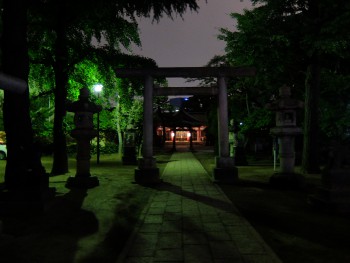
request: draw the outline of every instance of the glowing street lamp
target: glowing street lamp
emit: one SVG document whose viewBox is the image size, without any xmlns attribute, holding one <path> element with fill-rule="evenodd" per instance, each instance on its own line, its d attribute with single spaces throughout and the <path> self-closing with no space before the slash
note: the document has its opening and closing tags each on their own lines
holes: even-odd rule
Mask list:
<svg viewBox="0 0 350 263">
<path fill-rule="evenodd" d="M 99 95 L 99 94 L 102 90 L 103 89 L 103 85 L 101 84 L 95 84 L 93 87 L 95 92 Z"/>
<path fill-rule="evenodd" d="M 97 112 L 97 164 L 101 163 L 100 162 L 100 112 Z M 99 94 L 102 92 L 103 86 L 102 84 L 95 84 L 93 87 L 94 90 L 97 94 L 99 100 Z"/>
</svg>

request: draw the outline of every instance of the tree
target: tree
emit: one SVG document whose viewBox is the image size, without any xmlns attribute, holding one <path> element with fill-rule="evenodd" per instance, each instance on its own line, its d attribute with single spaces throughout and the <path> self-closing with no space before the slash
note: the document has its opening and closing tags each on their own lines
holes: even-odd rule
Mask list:
<svg viewBox="0 0 350 263">
<path fill-rule="evenodd" d="M 118 47 L 120 42 L 125 45 L 134 42 L 139 43 L 136 24 L 132 22 L 128 22 L 117 13 L 112 17 L 112 12 L 116 10 L 112 8 L 110 13 L 103 12 L 104 17 L 101 17 L 101 13 L 95 13 L 95 8 L 90 1 L 57 1 L 53 0 L 44 2 L 38 1 L 32 6 L 31 13 L 32 31 L 30 31 L 31 46 L 33 47 L 33 60 L 40 61 L 53 68 L 55 82 L 54 89 L 55 109 L 53 141 L 54 157 L 51 175 L 60 174 L 68 172 L 68 162 L 67 155 L 66 136 L 63 125 L 65 116 L 65 103 L 68 93 L 68 84 L 69 76 L 72 72 L 75 65 L 81 61 L 88 55 L 92 48 L 92 41 L 95 36 L 99 40 L 103 34 L 112 46 Z M 41 47 L 35 51 L 34 47 Z"/>
<path fill-rule="evenodd" d="M 102 101 L 104 108 L 112 110 L 110 114 L 114 117 L 108 121 L 109 125 L 104 126 L 110 130 L 116 130 L 118 135 L 118 151 L 121 152 L 123 145 L 123 135 L 126 130 L 131 127 L 137 130 L 141 130 L 142 126 L 141 122 L 142 118 L 142 104 L 140 98 L 143 94 L 143 84 L 142 80 L 136 79 L 119 79 L 116 75 L 115 68 L 125 67 L 148 68 L 156 67 L 157 66 L 154 60 L 140 56 L 122 54 L 116 51 L 110 50 L 107 46 L 103 49 L 96 50 L 97 54 L 95 53 L 96 61 L 103 76 L 101 80 L 106 87 L 103 92 Z"/>
<path fill-rule="evenodd" d="M 302 166 L 304 170 L 310 173 L 315 173 L 319 172 L 320 159 L 319 110 L 319 102 L 321 90 L 321 75 L 322 67 L 328 67 L 321 61 L 329 54 L 333 54 L 333 56 L 339 56 L 341 51 L 344 47 L 341 43 L 349 46 L 349 40 L 348 33 L 341 29 L 336 28 L 339 26 L 341 27 L 344 22 L 338 19 L 342 17 L 348 20 L 348 25 L 350 25 L 349 17 L 350 17 L 350 5 L 344 1 L 339 1 L 335 3 L 326 0 L 322 1 L 309 0 L 307 9 L 305 11 L 305 24 L 307 25 L 304 39 L 305 50 L 307 51 L 308 65 L 305 82 L 305 107 L 304 130 L 304 141 Z"/>
<path fill-rule="evenodd" d="M 14 190 L 30 190 L 39 191 L 41 187 L 46 180 L 46 175 L 40 161 L 40 157 L 35 150 L 33 142 L 33 134 L 29 112 L 29 90 L 27 89 L 24 94 L 15 94 L 8 91 L 4 91 L 4 104 L 3 109 L 4 123 L 7 140 L 8 157 L 5 174 L 5 185 L 7 189 Z M 4 0 L 3 5 L 2 22 L 3 20 L 2 44 L 1 48 L 2 52 L 2 70 L 8 74 L 22 79 L 28 82 L 29 65 L 27 43 L 27 14 L 28 2 L 24 0 Z"/>
<path fill-rule="evenodd" d="M 227 42 L 227 57 L 231 64 L 250 65 L 256 66 L 258 75 L 250 87 L 256 87 L 259 92 L 253 92 L 257 94 L 262 93 L 272 96 L 281 85 L 286 84 L 293 87 L 293 95 L 298 97 L 305 96 L 304 138 L 303 167 L 306 172 L 319 172 L 319 130 L 318 126 L 319 120 L 319 101 L 322 69 L 335 70 L 335 64 L 329 62 L 337 61 L 337 66 L 341 65 L 340 61 L 348 56 L 349 40 L 348 33 L 344 31 L 345 25 L 349 25 L 349 4 L 344 1 L 333 2 L 326 0 L 319 1 L 309 0 L 282 1 L 272 0 L 254 0 L 253 3 L 259 3 L 258 7 L 250 11 L 245 11 L 243 15 L 237 14 L 231 15 L 238 20 L 238 31 L 234 32 L 224 29 L 220 30 L 223 34 L 219 37 Z M 265 95 L 264 101 L 268 100 Z"/>
<path fill-rule="evenodd" d="M 65 137 L 62 126 L 63 120 L 65 114 L 64 103 L 67 93 L 67 87 L 70 69 L 78 60 L 87 55 L 94 38 L 99 40 L 104 39 L 112 49 L 119 49 L 120 44 L 126 47 L 132 42 L 139 44 L 137 30 L 137 26 L 134 19 L 135 15 L 149 16 L 152 14 L 155 19 L 159 19 L 163 14 L 170 16 L 174 13 L 182 14 L 188 6 L 191 9 L 197 9 L 196 1 L 192 0 L 176 1 L 159 1 L 155 0 L 146 2 L 114 0 L 97 1 L 86 1 L 78 0 L 74 1 L 60 0 L 53 0 L 49 1 L 37 1 L 32 13 L 33 24 L 45 31 L 44 35 L 48 38 L 37 37 L 33 39 L 38 40 L 44 40 L 45 44 L 39 43 L 44 48 L 40 54 L 46 54 L 46 60 L 51 60 L 51 64 L 55 73 L 55 110 L 54 133 L 54 161 L 51 174 L 61 174 L 67 172 L 68 168 Z M 131 18 L 131 22 L 125 19 L 125 15 Z M 33 35 L 37 35 L 39 31 L 34 31 Z"/>
<path fill-rule="evenodd" d="M 6 169 L 5 180 L 6 187 L 10 189 L 23 188 L 34 184 L 38 189 L 45 180 L 45 172 L 34 149 L 32 128 L 29 113 L 29 91 L 22 95 L 18 95 L 5 92 L 4 105 L 3 109 L 5 130 L 7 134 L 8 158 Z M 17 0 L 13 1 L 6 0 L 2 2 L 2 41 L 1 45 L 2 57 L 2 68 L 5 73 L 18 77 L 27 81 L 29 72 L 27 38 L 34 40 L 35 34 L 27 31 L 28 27 L 27 19 L 29 4 L 35 4 L 40 10 L 41 4 L 51 4 L 56 1 L 42 1 L 37 0 L 29 1 Z M 33 23 L 40 26 L 47 25 L 50 29 L 46 35 L 37 30 L 37 39 L 56 39 L 49 45 L 36 45 L 42 48 L 43 54 L 47 54 L 54 45 L 56 57 L 42 56 L 49 61 L 56 58 L 55 63 L 56 76 L 60 79 L 56 81 L 56 90 L 59 86 L 64 91 L 57 91 L 59 99 L 56 104 L 59 117 L 57 122 L 61 120 L 60 116 L 64 115 L 64 109 L 65 89 L 67 70 L 66 57 L 68 48 L 65 37 L 65 23 L 60 26 L 60 22 L 70 22 L 65 15 L 64 8 L 68 2 L 62 0 L 59 4 L 61 8 L 56 8 L 47 9 L 38 16 L 32 15 L 31 20 L 35 17 L 42 23 Z M 168 1 L 150 1 L 147 5 L 134 1 L 108 1 L 118 8 L 118 14 L 133 13 L 148 15 L 154 10 L 155 19 L 164 13 L 169 15 L 173 12 L 183 13 L 186 7 L 197 8 L 195 0 L 178 2 Z M 98 3 L 105 11 L 109 11 L 106 1 L 79 1 L 79 11 L 74 14 L 82 14 L 81 10 L 85 7 L 90 7 L 90 12 L 103 16 L 106 12 L 93 12 L 102 10 L 94 8 Z M 56 19 L 45 20 L 45 15 L 57 14 Z M 101 27 L 95 27 L 95 31 L 86 31 L 83 33 L 92 32 L 101 32 Z M 107 40 L 111 43 L 119 37 L 115 35 Z M 111 27 L 110 21 L 99 19 Z M 62 157 L 62 167 L 64 171 L 65 162 Z M 30 9 L 30 14 L 33 14 L 33 9 Z M 139 10 L 133 9 L 135 5 Z M 56 32 L 51 30 L 55 28 Z M 89 21 L 88 17 L 84 17 Z"/>
</svg>

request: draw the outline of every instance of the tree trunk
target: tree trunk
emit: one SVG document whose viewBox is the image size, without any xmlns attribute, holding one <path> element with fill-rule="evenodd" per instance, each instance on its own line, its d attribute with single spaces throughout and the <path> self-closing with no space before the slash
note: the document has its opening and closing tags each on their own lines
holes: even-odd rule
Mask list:
<svg viewBox="0 0 350 263">
<path fill-rule="evenodd" d="M 51 174 L 54 175 L 64 174 L 68 172 L 68 163 L 67 148 L 66 137 L 63 126 L 64 118 L 66 114 L 65 104 L 67 95 L 68 71 L 68 55 L 64 17 L 64 0 L 59 4 L 61 12 L 59 12 L 60 15 L 57 20 L 56 32 L 55 55 L 55 62 L 54 66 L 55 78 L 55 104 L 54 121 L 53 144 L 54 148 L 53 153 L 53 164 Z"/>
<path fill-rule="evenodd" d="M 54 175 L 64 174 L 68 172 L 68 163 L 67 148 L 66 137 L 63 126 L 63 123 L 65 115 L 65 102 L 67 94 L 65 86 L 66 80 L 67 79 L 64 73 L 63 74 L 58 70 L 55 75 L 56 80 L 55 95 L 55 105 L 53 135 L 54 136 L 53 141 L 53 147 L 54 145 L 53 154 L 53 164 L 51 174 Z"/>
<path fill-rule="evenodd" d="M 304 130 L 304 140 L 302 162 L 302 171 L 309 173 L 320 173 L 319 153 L 320 149 L 319 142 L 319 108 L 320 86 L 320 70 L 319 55 L 315 54 L 311 59 L 311 62 L 307 70 L 307 73 L 305 85 L 306 90 L 305 95 L 305 107 Z"/>
<path fill-rule="evenodd" d="M 29 105 L 29 91 L 28 89 L 22 94 L 16 94 L 9 91 L 4 91 L 4 99 L 3 112 L 8 154 L 5 175 L 5 185 L 7 189 L 12 190 L 20 189 L 24 190 L 27 189 L 33 191 L 41 189 L 43 181 L 48 185 L 48 179 L 41 163 L 39 152 L 34 149 L 32 124 L 31 123 Z M 27 0 L 5 0 L 3 3 L 3 16 L 2 53 L 2 66 L 5 73 L 22 79 L 28 82 L 29 65 L 27 41 Z"/>
<path fill-rule="evenodd" d="M 316 48 L 311 56 L 309 65 L 306 72 L 305 89 L 305 107 L 303 152 L 302 159 L 302 171 L 309 173 L 320 173 L 319 160 L 319 152 L 320 148 L 319 143 L 319 109 L 320 87 L 320 74 L 321 70 L 320 61 L 320 55 Z M 309 3 L 308 15 L 310 19 L 309 21 L 315 40 L 319 37 L 319 33 L 321 29 L 319 7 L 319 1 L 315 0 L 311 0 Z M 312 45 L 310 49 L 315 48 Z"/>
<path fill-rule="evenodd" d="M 121 155 L 122 155 L 123 147 L 123 140 L 121 128 L 120 121 L 120 104 L 118 100 L 116 107 L 117 117 L 117 118 L 116 122 L 118 138 L 118 154 Z"/>
</svg>

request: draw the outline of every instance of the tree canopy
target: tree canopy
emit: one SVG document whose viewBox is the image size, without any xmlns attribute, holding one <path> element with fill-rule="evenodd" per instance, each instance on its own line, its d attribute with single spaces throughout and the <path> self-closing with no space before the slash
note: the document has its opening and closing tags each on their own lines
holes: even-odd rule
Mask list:
<svg viewBox="0 0 350 263">
<path fill-rule="evenodd" d="M 63 127 L 65 112 L 65 103 L 68 93 L 70 76 L 75 69 L 75 65 L 80 63 L 96 48 L 94 40 L 105 40 L 111 50 L 120 50 L 121 45 L 127 48 L 132 42 L 139 45 L 138 30 L 134 17 L 141 16 L 151 16 L 157 20 L 163 15 L 181 14 L 188 8 L 194 10 L 199 9 L 195 0 L 162 1 L 156 0 L 144 1 L 104 0 L 100 1 L 64 0 L 32 0 L 28 1 L 20 0 L 5 0 L 0 2 L 1 6 L 2 26 L 1 67 L 7 73 L 27 81 L 29 74 L 29 56 L 32 63 L 39 63 L 51 69 L 44 73 L 54 81 L 39 86 L 44 89 L 54 87 L 54 146 L 55 152 L 53 172 L 57 174 L 67 172 L 67 160 L 65 135 Z M 32 125 L 29 114 L 29 91 L 21 96 L 5 93 L 4 104 L 4 122 L 7 135 L 8 157 L 5 180 L 8 187 L 24 186 L 30 179 L 28 173 L 41 179 L 42 171 L 42 166 L 33 146 Z M 31 180 L 35 184 L 40 185 L 40 180 Z M 43 69 L 34 69 L 37 73 Z"/>
<path fill-rule="evenodd" d="M 114 0 L 94 1 L 59 1 L 55 0 L 43 1 L 33 1 L 30 10 L 31 25 L 29 33 L 32 60 L 48 65 L 53 68 L 55 83 L 54 87 L 55 101 L 54 137 L 54 162 L 51 174 L 61 174 L 68 171 L 65 136 L 63 125 L 65 111 L 64 103 L 69 87 L 69 76 L 73 71 L 75 66 L 93 53 L 96 57 L 99 53 L 95 50 L 102 48 L 101 43 L 105 44 L 110 52 L 120 51 L 122 47 L 128 49 L 131 43 L 140 44 L 135 16 L 151 16 L 157 21 L 163 14 L 170 16 L 175 13 L 180 15 L 188 9 L 196 10 L 198 6 L 194 0 L 181 1 L 148 1 L 144 2 L 134 1 L 118 1 Z"/>
<path fill-rule="evenodd" d="M 232 18 L 237 20 L 237 31 L 232 31 L 228 29 L 221 29 L 220 39 L 226 42 L 226 59 L 230 65 L 254 65 L 258 71 L 255 79 L 239 80 L 235 86 L 236 90 L 245 90 L 247 95 L 255 106 L 261 107 L 272 98 L 277 96 L 277 91 L 280 86 L 286 84 L 292 87 L 293 96 L 305 100 L 305 115 L 303 119 L 304 133 L 304 166 L 307 171 L 317 170 L 320 141 L 318 133 L 320 124 L 321 130 L 321 136 L 330 137 L 345 135 L 350 124 L 348 120 L 349 112 L 349 85 L 347 81 L 349 77 L 349 71 L 346 65 L 349 61 L 349 35 L 346 31 L 350 24 L 350 4 L 346 1 L 287 0 L 283 1 L 271 0 L 251 0 L 256 6 L 251 10 L 245 10 L 243 14 L 231 14 Z M 335 105 L 333 101 L 340 101 L 341 103 Z M 262 103 L 256 103 L 258 99 Z"/>
</svg>

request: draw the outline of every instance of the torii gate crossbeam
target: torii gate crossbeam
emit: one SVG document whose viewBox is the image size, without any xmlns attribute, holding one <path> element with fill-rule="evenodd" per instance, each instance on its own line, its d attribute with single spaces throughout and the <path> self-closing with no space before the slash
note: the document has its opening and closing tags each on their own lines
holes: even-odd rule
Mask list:
<svg viewBox="0 0 350 263">
<path fill-rule="evenodd" d="M 169 68 L 133 69 L 116 69 L 116 76 L 122 78 L 136 77 L 144 79 L 144 99 L 143 140 L 143 157 L 139 159 L 139 163 L 138 167 L 135 171 L 135 182 L 143 184 L 152 184 L 160 182 L 159 171 L 156 165 L 156 161 L 153 155 L 153 108 L 152 106 L 153 96 L 162 94 L 165 95 L 170 92 L 177 92 L 181 93 L 185 92 L 183 87 L 176 89 L 165 91 L 166 89 L 154 88 L 153 78 L 162 77 L 168 78 L 172 77 L 187 78 L 196 78 L 213 77 L 217 78 L 218 88 L 208 87 L 212 90 L 204 90 L 203 87 L 197 90 L 199 92 L 211 92 L 218 95 L 219 101 L 218 105 L 219 155 L 216 159 L 216 167 L 213 174 L 215 181 L 228 182 L 234 182 L 237 178 L 238 174 L 237 169 L 234 165 L 234 160 L 229 155 L 228 123 L 227 88 L 225 78 L 230 77 L 255 76 L 255 69 L 250 67 L 172 67 Z M 195 92 L 195 90 L 188 90 L 187 95 L 191 92 Z"/>
<path fill-rule="evenodd" d="M 122 68 L 116 69 L 116 73 L 118 77 L 139 77 L 144 78 L 145 76 L 160 77 L 165 77 L 170 78 L 174 77 L 185 78 L 192 78 L 215 77 L 235 77 L 250 76 L 254 76 L 256 71 L 254 67 L 164 67 L 160 68 L 142 69 L 138 69 Z"/>
</svg>

